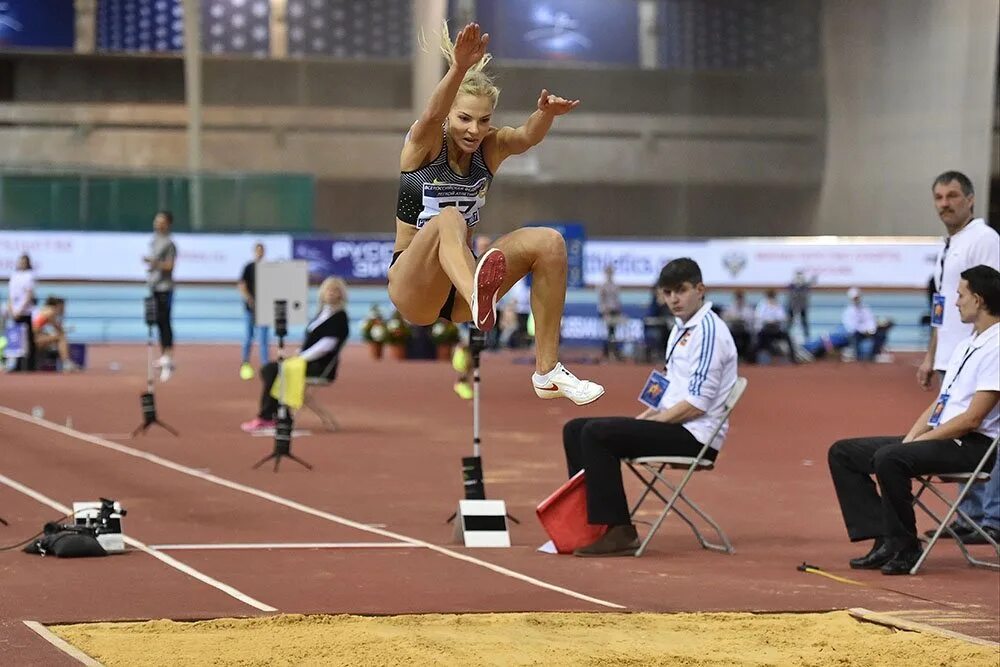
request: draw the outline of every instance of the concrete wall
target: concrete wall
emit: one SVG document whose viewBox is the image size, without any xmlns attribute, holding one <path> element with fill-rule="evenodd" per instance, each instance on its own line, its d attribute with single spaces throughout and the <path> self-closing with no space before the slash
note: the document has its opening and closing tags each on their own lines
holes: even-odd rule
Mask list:
<svg viewBox="0 0 1000 667">
<path fill-rule="evenodd" d="M 1000 4 L 997 0 L 828 0 L 823 14 L 828 114 L 826 163 L 818 216 L 811 228 L 815 233 L 866 234 L 940 234 L 942 227 L 932 207 L 930 189 L 934 176 L 948 169 L 957 169 L 971 176 L 977 189 L 977 212 L 987 211 L 990 174 L 999 172 L 992 154 Z"/>
</svg>

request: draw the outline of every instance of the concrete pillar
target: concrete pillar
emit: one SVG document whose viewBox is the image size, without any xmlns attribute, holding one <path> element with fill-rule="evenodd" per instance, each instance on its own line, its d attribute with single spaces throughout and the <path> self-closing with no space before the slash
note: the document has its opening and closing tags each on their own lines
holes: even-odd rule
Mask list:
<svg viewBox="0 0 1000 667">
<path fill-rule="evenodd" d="M 655 69 L 657 65 L 657 0 L 639 0 L 638 7 L 638 28 L 639 32 L 638 36 L 640 65 L 641 69 Z"/>
<path fill-rule="evenodd" d="M 270 5 L 270 56 L 273 58 L 282 59 L 288 56 L 287 2 L 287 0 L 271 0 Z"/>
<path fill-rule="evenodd" d="M 75 44 L 74 49 L 76 53 L 87 54 L 96 52 L 96 12 L 97 0 L 74 0 L 75 16 Z"/>
<path fill-rule="evenodd" d="M 444 60 L 437 46 L 443 22 L 447 15 L 447 0 L 413 0 L 413 26 L 412 91 L 411 102 L 415 120 L 422 112 L 431 94 L 443 75 Z M 457 29 L 452 25 L 453 32 Z"/>
</svg>

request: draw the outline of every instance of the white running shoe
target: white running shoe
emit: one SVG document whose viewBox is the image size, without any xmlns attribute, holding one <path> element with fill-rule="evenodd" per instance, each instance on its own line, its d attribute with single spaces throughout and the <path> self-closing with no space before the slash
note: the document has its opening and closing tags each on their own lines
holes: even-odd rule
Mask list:
<svg viewBox="0 0 1000 667">
<path fill-rule="evenodd" d="M 603 395 L 605 391 L 604 387 L 588 380 L 580 380 L 565 368 L 562 364 L 558 362 L 549 376 L 548 380 L 536 373 L 531 376 L 535 392 L 540 398 L 549 399 L 564 397 L 569 399 L 577 405 L 584 405 L 594 402 Z"/>
<path fill-rule="evenodd" d="M 479 331 L 487 332 L 494 328 L 496 321 L 496 306 L 499 289 L 502 285 L 506 272 L 506 259 L 502 252 L 495 248 L 490 248 L 479 260 L 473 278 L 473 292 L 470 307 L 474 325 Z"/>
<path fill-rule="evenodd" d="M 174 367 L 173 363 L 168 361 L 167 363 L 163 363 L 160 367 L 160 382 L 164 383 L 170 380 Z"/>
</svg>

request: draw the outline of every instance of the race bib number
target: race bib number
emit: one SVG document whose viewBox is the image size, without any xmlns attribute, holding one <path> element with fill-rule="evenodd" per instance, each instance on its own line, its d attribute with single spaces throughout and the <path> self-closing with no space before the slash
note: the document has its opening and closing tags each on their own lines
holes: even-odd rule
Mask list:
<svg viewBox="0 0 1000 667">
<path fill-rule="evenodd" d="M 666 392 L 669 385 L 669 381 L 664 374 L 656 370 L 652 370 L 650 375 L 643 389 L 638 398 L 639 402 L 653 409 L 658 409 L 661 401 Z"/>
<path fill-rule="evenodd" d="M 418 218 L 417 227 L 421 227 L 431 218 L 439 214 L 449 207 L 455 207 L 462 216 L 469 228 L 478 223 L 480 218 L 479 209 L 484 205 L 487 186 L 487 178 L 482 178 L 476 184 L 464 185 L 449 183 L 424 183 L 422 196 L 423 210 Z"/>
</svg>

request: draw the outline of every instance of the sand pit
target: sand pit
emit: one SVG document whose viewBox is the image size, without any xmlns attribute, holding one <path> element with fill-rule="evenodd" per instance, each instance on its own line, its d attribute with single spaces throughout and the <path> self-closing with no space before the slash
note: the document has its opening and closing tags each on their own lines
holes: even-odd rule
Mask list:
<svg viewBox="0 0 1000 667">
<path fill-rule="evenodd" d="M 720 613 L 662 614 L 530 613 L 445 615 L 435 614 L 386 617 L 285 615 L 251 619 L 226 619 L 198 622 L 153 621 L 137 623 L 102 623 L 54 626 L 48 629 L 107 666 L 280 665 L 678 665 L 692 666 L 753 665 L 858 666 L 905 665 L 997 667 L 1000 651 L 996 647 L 978 646 L 955 639 L 902 631 L 858 621 L 844 611 L 816 614 L 778 614 Z"/>
</svg>

